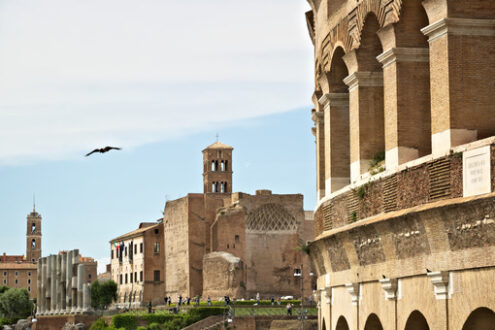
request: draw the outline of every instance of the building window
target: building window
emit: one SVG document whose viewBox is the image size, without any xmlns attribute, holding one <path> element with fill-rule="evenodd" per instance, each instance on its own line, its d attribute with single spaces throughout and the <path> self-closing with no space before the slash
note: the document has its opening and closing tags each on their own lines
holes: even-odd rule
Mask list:
<svg viewBox="0 0 495 330">
<path fill-rule="evenodd" d="M 3 275 L 6 276 L 7 276 L 7 272 L 4 272 Z"/>
<path fill-rule="evenodd" d="M 155 282 L 159 282 L 160 280 L 160 272 L 159 270 L 155 270 L 154 273 L 154 280 Z"/>
<path fill-rule="evenodd" d="M 31 276 L 31 272 L 28 272 L 28 276 Z"/>
<path fill-rule="evenodd" d="M 29 293 L 31 290 L 29 285 L 28 288 Z"/>
<path fill-rule="evenodd" d="M 18 272 L 16 270 L 15 275 L 16 276 L 18 276 Z"/>
<path fill-rule="evenodd" d="M 127 245 L 125 248 L 125 256 L 127 256 Z"/>
<path fill-rule="evenodd" d="M 154 253 L 156 254 L 160 253 L 160 244 L 159 242 L 155 242 L 154 249 Z"/>
<path fill-rule="evenodd" d="M 91 274 L 88 274 L 88 279 L 91 280 L 92 276 Z"/>
<path fill-rule="evenodd" d="M 125 274 L 125 284 L 129 283 L 128 282 L 128 274 Z"/>
<path fill-rule="evenodd" d="M 136 283 L 138 282 L 137 273 L 136 271 L 134 274 L 134 279 Z"/>
<path fill-rule="evenodd" d="M 143 243 L 140 243 L 140 253 L 143 253 Z"/>
<path fill-rule="evenodd" d="M 159 229 L 155 229 L 154 232 L 155 234 L 159 234 Z"/>
<path fill-rule="evenodd" d="M 36 247 L 36 243 L 35 239 L 32 239 L 31 246 L 33 249 Z"/>
<path fill-rule="evenodd" d="M 143 282 L 143 271 L 140 271 L 140 282 Z"/>
<path fill-rule="evenodd" d="M 31 282 L 30 278 L 29 280 L 28 278 L 28 284 L 32 283 Z"/>
<path fill-rule="evenodd" d="M 35 223 L 32 223 L 32 228 L 31 226 L 32 234 L 34 234 L 36 233 L 36 227 Z"/>
<path fill-rule="evenodd" d="M 16 286 L 18 284 L 18 280 L 16 278 L 15 282 Z"/>
<path fill-rule="evenodd" d="M 133 283 L 133 275 L 131 272 L 129 275 L 130 279 L 130 283 Z"/>
<path fill-rule="evenodd" d="M 240 239 L 239 235 L 235 235 L 235 243 L 239 243 Z"/>
<path fill-rule="evenodd" d="M 112 248 L 111 253 L 111 259 L 115 258 L 114 257 L 114 251 Z"/>
<path fill-rule="evenodd" d="M 5 278 L 3 282 L 5 284 L 7 284 L 7 280 Z"/>
<path fill-rule="evenodd" d="M 120 274 L 120 284 L 123 284 L 123 276 L 124 275 Z"/>
<path fill-rule="evenodd" d="M 137 254 L 137 245 L 138 244 L 134 245 L 134 254 Z"/>
</svg>

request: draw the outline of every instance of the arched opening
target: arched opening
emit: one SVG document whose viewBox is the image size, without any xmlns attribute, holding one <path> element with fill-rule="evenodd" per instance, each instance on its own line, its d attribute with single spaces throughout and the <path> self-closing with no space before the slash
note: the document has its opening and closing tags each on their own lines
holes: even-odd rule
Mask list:
<svg viewBox="0 0 495 330">
<path fill-rule="evenodd" d="M 461 330 L 495 330 L 495 313 L 491 310 L 485 307 L 481 307 L 473 311 L 469 316 L 463 326 Z"/>
<path fill-rule="evenodd" d="M 220 165 L 221 171 L 225 171 L 225 162 L 223 161 L 221 161 Z"/>
<path fill-rule="evenodd" d="M 223 193 L 225 192 L 224 187 L 225 187 L 223 182 L 221 182 L 220 185 L 220 192 Z"/>
<path fill-rule="evenodd" d="M 211 190 L 211 192 L 215 192 L 215 183 L 212 183 Z"/>
<path fill-rule="evenodd" d="M 322 320 L 322 325 L 321 329 L 323 330 L 327 330 L 326 329 L 325 319 Z"/>
<path fill-rule="evenodd" d="M 324 140 L 330 144 L 325 147 L 326 179 L 325 185 L 327 193 L 336 191 L 350 183 L 350 150 L 349 115 L 349 96 L 348 87 L 343 81 L 348 75 L 348 71 L 343 59 L 344 51 L 341 47 L 337 47 L 332 55 L 330 70 L 328 74 L 329 86 L 330 93 L 327 95 L 326 104 L 324 108 L 324 119 L 325 135 L 330 137 Z"/>
<path fill-rule="evenodd" d="M 215 163 L 213 160 L 211 163 L 211 171 L 215 171 Z"/>
<path fill-rule="evenodd" d="M 349 330 L 349 328 L 348 324 L 346 320 L 343 316 L 340 316 L 337 322 L 336 329 L 337 330 Z"/>
<path fill-rule="evenodd" d="M 218 161 L 219 160 L 215 161 L 215 171 L 218 171 L 219 167 Z"/>
<path fill-rule="evenodd" d="M 32 239 L 31 243 L 31 247 L 33 250 L 36 246 L 36 242 L 35 239 Z"/>
<path fill-rule="evenodd" d="M 427 321 L 421 312 L 420 312 L 416 310 L 412 312 L 408 318 L 406 323 L 405 330 L 429 330 L 429 327 Z"/>
<path fill-rule="evenodd" d="M 379 33 L 384 43 L 384 51 L 378 58 L 382 64 L 385 78 L 384 84 L 386 123 L 386 150 L 387 166 L 394 167 L 419 157 L 431 154 L 431 119 L 429 46 L 427 38 L 420 30 L 428 25 L 428 18 L 420 0 L 411 0 L 403 2 L 401 10 L 400 20 L 390 28 L 385 28 Z M 390 40 L 395 40 L 395 45 L 391 44 Z"/>
<path fill-rule="evenodd" d="M 223 163 L 225 163 L 225 171 L 228 171 L 228 160 L 227 160 Z"/>
<path fill-rule="evenodd" d="M 373 313 L 369 315 L 364 328 L 366 330 L 383 330 L 383 328 L 379 319 L 377 315 Z"/>
<path fill-rule="evenodd" d="M 32 234 L 36 233 L 36 225 L 33 221 L 31 228 L 31 232 Z"/>
<path fill-rule="evenodd" d="M 361 37 L 360 47 L 356 51 L 356 56 L 358 71 L 346 78 L 346 82 L 349 87 L 350 95 L 350 122 L 354 125 L 350 127 L 351 141 L 351 175 L 352 181 L 358 180 L 361 174 L 377 169 L 384 165 L 385 153 L 384 108 L 383 69 L 376 57 L 382 53 L 382 46 L 377 34 L 380 27 L 377 18 L 373 13 L 369 13 L 365 19 Z"/>
<path fill-rule="evenodd" d="M 228 187 L 227 189 L 228 185 L 226 181 L 224 184 L 224 188 L 225 192 L 228 192 Z"/>
</svg>

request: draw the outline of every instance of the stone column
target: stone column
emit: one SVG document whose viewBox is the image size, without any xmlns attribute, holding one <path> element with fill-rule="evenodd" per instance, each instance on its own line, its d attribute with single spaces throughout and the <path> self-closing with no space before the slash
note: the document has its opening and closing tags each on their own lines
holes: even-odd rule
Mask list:
<svg viewBox="0 0 495 330">
<path fill-rule="evenodd" d="M 421 48 L 403 47 L 397 48 L 393 47 L 388 49 L 376 58 L 383 66 L 384 92 L 385 133 L 386 169 L 392 169 L 406 162 L 431 153 L 431 130 L 429 52 L 428 48 Z"/>
<path fill-rule="evenodd" d="M 90 284 L 88 283 L 84 283 L 83 286 L 83 306 L 82 311 L 83 313 L 87 313 L 90 312 L 91 308 L 91 303 L 90 288 Z"/>
<path fill-rule="evenodd" d="M 377 153 L 384 151 L 384 123 L 383 100 L 383 72 L 354 72 L 344 79 L 344 83 L 349 86 L 349 111 L 350 133 L 350 158 L 351 166 L 350 171 L 351 181 L 354 182 L 360 180 L 362 174 L 369 171 L 369 163 L 374 158 Z"/>
<path fill-rule="evenodd" d="M 71 313 L 76 313 L 77 311 L 79 302 L 78 297 L 78 284 L 77 277 L 79 261 L 79 251 L 76 249 L 71 252 L 73 252 L 72 257 L 72 276 L 71 281 L 72 291 L 71 289 L 72 304 Z"/>
<path fill-rule="evenodd" d="M 43 299 L 42 296 L 42 264 L 41 257 L 38 261 L 37 266 L 37 309 L 36 313 L 39 314 L 43 313 L 42 312 L 41 303 Z"/>
<path fill-rule="evenodd" d="M 63 314 L 66 312 L 66 283 L 67 261 L 67 253 L 68 252 L 64 251 L 61 256 L 61 264 L 60 285 L 60 298 L 61 302 L 60 305 L 60 313 Z"/>
<path fill-rule="evenodd" d="M 55 313 L 60 315 L 61 311 L 61 262 L 62 256 L 59 254 L 55 256 L 55 270 L 56 274 L 55 281 L 55 299 L 56 297 L 55 306 Z"/>
<path fill-rule="evenodd" d="M 431 111 L 432 121 L 432 153 L 436 155 L 448 152 L 450 148 L 479 139 L 495 135 L 495 116 L 493 116 L 493 104 L 495 104 L 495 85 L 490 81 L 495 75 L 495 58 L 493 54 L 495 39 L 495 19 L 441 18 L 421 30 L 429 38 L 430 56 Z M 464 2 L 460 2 L 455 6 L 462 6 Z"/>
<path fill-rule="evenodd" d="M 72 297 L 72 268 L 73 266 L 72 261 L 73 251 L 69 251 L 67 254 L 66 259 L 66 268 L 67 266 L 66 273 L 66 277 L 65 281 L 66 289 L 66 313 L 71 313 L 73 304 Z"/>
<path fill-rule="evenodd" d="M 319 99 L 319 103 L 323 110 L 324 115 L 325 155 L 325 188 L 326 196 L 336 191 L 350 183 L 350 160 L 349 156 L 350 152 L 349 125 L 349 93 L 329 93 L 324 95 Z"/>
<path fill-rule="evenodd" d="M 84 304 L 83 303 L 83 292 L 85 269 L 83 264 L 78 264 L 77 269 L 77 308 L 76 313 L 82 313 L 83 311 Z"/>
<path fill-rule="evenodd" d="M 50 258 L 50 314 L 52 315 L 56 313 L 56 259 L 57 255 L 52 255 L 48 258 Z"/>
<path fill-rule="evenodd" d="M 324 198 L 325 196 L 325 138 L 324 129 L 323 112 L 313 110 L 312 117 L 313 122 L 314 120 L 315 126 L 316 151 L 317 173 L 317 196 L 318 200 Z"/>
</svg>

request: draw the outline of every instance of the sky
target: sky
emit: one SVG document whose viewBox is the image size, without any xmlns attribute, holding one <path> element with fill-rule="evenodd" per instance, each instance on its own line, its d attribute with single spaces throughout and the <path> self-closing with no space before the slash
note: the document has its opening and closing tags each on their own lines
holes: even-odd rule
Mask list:
<svg viewBox="0 0 495 330">
<path fill-rule="evenodd" d="M 304 16 L 309 7 L 304 0 L 84 0 L 0 0 L 0 253 L 21 254 L 25 252 L 25 222 L 36 194 L 36 208 L 43 218 L 43 256 L 64 249 L 79 248 L 82 254 L 99 260 L 100 268 L 108 261 L 110 239 L 136 228 L 141 221 L 154 221 L 160 217 L 166 200 L 179 198 L 190 192 L 202 192 L 202 149 L 213 142 L 218 132 L 220 141 L 233 146 L 233 190 L 253 193 L 257 189 L 271 189 L 275 193 L 304 193 L 305 209 L 313 209 L 315 202 L 315 158 L 310 116 L 313 72 L 313 54 Z M 84 154 L 97 146 L 118 145 L 123 150 L 85 158 Z"/>
</svg>

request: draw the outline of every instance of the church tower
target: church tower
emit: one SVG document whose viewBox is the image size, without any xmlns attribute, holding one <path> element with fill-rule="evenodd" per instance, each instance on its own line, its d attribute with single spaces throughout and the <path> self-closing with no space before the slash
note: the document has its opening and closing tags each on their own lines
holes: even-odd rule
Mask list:
<svg viewBox="0 0 495 330">
<path fill-rule="evenodd" d="M 40 214 L 36 212 L 34 204 L 33 206 L 33 210 L 27 217 L 26 247 L 26 261 L 37 262 L 41 255 L 41 219 L 42 219 Z"/>
<path fill-rule="evenodd" d="M 204 193 L 232 193 L 232 155 L 233 147 L 227 145 L 217 141 L 203 150 L 203 158 L 204 168 L 203 172 L 204 182 Z"/>
</svg>

